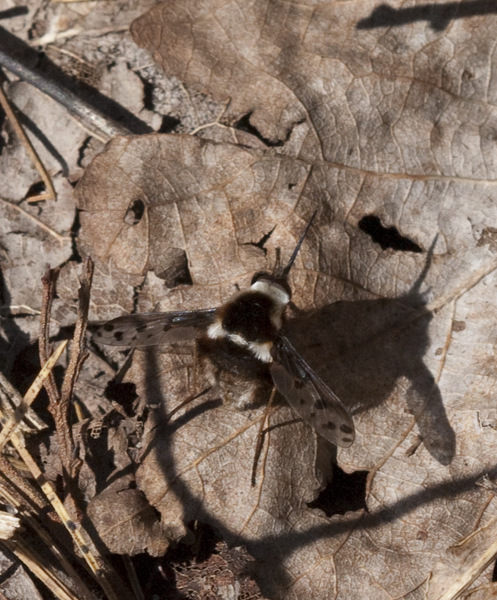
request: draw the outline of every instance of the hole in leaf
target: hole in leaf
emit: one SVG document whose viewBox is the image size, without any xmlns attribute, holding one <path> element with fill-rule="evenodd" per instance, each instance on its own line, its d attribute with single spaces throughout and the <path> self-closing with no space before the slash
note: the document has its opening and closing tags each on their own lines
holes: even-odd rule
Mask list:
<svg viewBox="0 0 497 600">
<path fill-rule="evenodd" d="M 332 481 L 322 490 L 317 498 L 312 502 L 307 504 L 309 508 L 316 508 L 322 510 L 328 518 L 336 514 L 342 515 L 349 511 L 356 511 L 362 509 L 367 509 L 365 500 L 366 482 L 368 471 L 358 471 L 348 474 L 335 464 L 334 468 Z"/>
<path fill-rule="evenodd" d="M 250 117 L 252 116 L 252 112 L 249 112 L 238 120 L 234 125 L 235 128 L 255 136 L 263 142 L 266 146 L 273 147 L 277 147 L 282 146 L 284 142 L 280 140 L 274 141 L 264 137 L 250 122 Z"/>
<path fill-rule="evenodd" d="M 274 231 L 276 227 L 276 225 L 266 234 L 264 234 L 258 242 L 249 242 L 242 245 L 250 245 L 258 248 L 262 250 L 266 256 L 267 253 L 267 249 L 265 247 L 265 245 L 271 236 Z"/>
<path fill-rule="evenodd" d="M 141 220 L 145 211 L 145 203 L 140 199 L 136 199 L 130 203 L 123 221 L 129 225 L 134 226 L 138 224 Z"/>
<path fill-rule="evenodd" d="M 91 136 L 88 136 L 81 145 L 79 149 L 78 154 L 77 164 L 79 167 L 84 169 L 86 165 L 84 164 L 86 154 L 89 149 L 91 149 L 91 143 L 93 139 Z"/>
<path fill-rule="evenodd" d="M 153 96 L 154 90 L 154 86 L 151 82 L 144 78 L 138 75 L 140 78 L 143 85 L 143 104 L 145 109 L 151 111 L 155 109 L 154 97 Z"/>
<path fill-rule="evenodd" d="M 115 401 L 124 408 L 125 412 L 129 415 L 132 414 L 132 405 L 135 399 L 138 397 L 136 391 L 136 384 L 128 382 L 122 383 L 117 383 L 113 380 L 110 380 L 107 385 L 104 394 L 107 399 L 111 401 Z"/>
<path fill-rule="evenodd" d="M 358 225 L 360 229 L 369 235 L 375 243 L 379 244 L 383 250 L 390 248 L 397 250 L 414 252 L 419 253 L 423 252 L 422 248 L 413 241 L 408 238 L 401 235 L 395 227 L 387 227 L 383 226 L 379 217 L 375 215 L 367 215 L 360 220 Z"/>
<path fill-rule="evenodd" d="M 192 285 L 192 280 L 188 265 L 188 261 L 186 253 L 182 248 L 168 248 L 162 257 L 162 266 L 155 269 L 156 274 L 160 279 L 164 280 L 164 284 L 167 288 L 171 289 L 179 285 Z"/>
</svg>

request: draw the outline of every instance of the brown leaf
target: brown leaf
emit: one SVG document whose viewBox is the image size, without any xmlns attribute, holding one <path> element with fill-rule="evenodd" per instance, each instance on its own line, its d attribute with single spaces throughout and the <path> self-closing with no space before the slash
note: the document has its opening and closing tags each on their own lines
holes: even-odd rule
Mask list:
<svg viewBox="0 0 497 600">
<path fill-rule="evenodd" d="M 141 491 L 131 487 L 132 477 L 128 476 L 120 478 L 91 500 L 87 508 L 88 514 L 100 537 L 111 553 L 131 555 L 146 551 L 153 556 L 159 556 L 164 554 L 168 546 L 167 537 L 155 510 L 150 505 Z"/>
<path fill-rule="evenodd" d="M 223 541 L 216 545 L 215 553 L 204 562 L 175 567 L 177 590 L 192 600 L 215 600 L 233 596 L 250 600 L 263 599 L 256 584 L 246 573 L 247 565 L 251 559 L 250 555 L 242 548 L 235 548 L 229 549 Z"/>
<path fill-rule="evenodd" d="M 307 167 L 284 158 L 263 154 L 229 144 L 214 144 L 189 136 L 152 135 L 117 139 L 110 143 L 106 152 L 95 159 L 78 186 L 79 208 L 83 210 L 81 239 L 87 251 L 107 265 L 119 265 L 119 269 L 130 274 L 143 274 L 150 270 L 161 276 L 177 264 L 178 249 L 186 253 L 191 279 L 198 284 L 213 284 L 241 276 L 255 269 L 260 262 L 253 246 L 269 230 L 264 215 L 269 206 L 273 225 L 276 220 L 284 220 L 289 216 L 309 173 Z"/>
<path fill-rule="evenodd" d="M 495 474 L 496 423 L 495 296 L 497 258 L 492 236 L 497 220 L 496 87 L 493 83 L 495 14 L 479 16 L 472 2 L 445 22 L 435 17 L 448 7 L 435 2 L 432 13 L 411 11 L 397 2 L 383 13 L 391 22 L 377 21 L 374 4 L 329 3 L 318 6 L 277 2 L 241 4 L 185 1 L 155 6 L 132 26 L 134 39 L 150 49 L 167 72 L 221 100 L 232 98 L 225 122 L 234 123 L 246 114 L 268 144 L 281 142 L 278 154 L 179 138 L 116 139 L 82 183 L 81 207 L 89 211 L 104 198 L 108 204 L 84 223 L 85 234 L 104 261 L 122 261 L 121 268 L 140 275 L 152 267 L 157 275 L 148 275 L 141 304 L 150 311 L 166 290 L 158 276 L 169 267 L 160 261 L 173 248 L 185 251 L 193 286 L 180 286 L 164 294 L 163 310 L 205 308 L 218 305 L 232 293 L 234 281 L 246 285 L 253 271 L 273 263 L 277 246 L 286 257 L 305 221 L 317 207 L 318 216 L 291 279 L 298 307 L 315 312 L 289 326 L 292 338 L 318 372 L 353 411 L 357 432 L 354 446 L 337 454 L 344 471 L 370 470 L 367 511 L 329 517 L 306 506 L 320 483 L 314 475 L 315 445 L 311 430 L 298 422 L 272 429 L 263 452 L 256 489 L 250 487 L 250 473 L 259 409 L 238 412 L 203 397 L 151 433 L 136 480 L 177 538 L 188 520 L 199 519 L 217 528 L 228 542 L 244 545 L 258 562 L 257 579 L 264 594 L 276 598 L 337 598 L 432 597 L 429 576 L 451 547 L 495 516 L 495 503 L 475 484 L 485 473 Z M 158 406 L 157 421 L 194 391 L 192 350 L 181 348 L 175 353 L 138 355 L 130 375 L 143 399 Z M 155 217 L 135 224 L 125 215 L 140 189 L 146 210 Z M 243 253 L 246 242 L 256 243 L 276 225 L 265 246 L 269 255 Z M 284 405 L 270 418 L 273 425 L 292 419 L 291 411 Z M 120 178 L 132 192 L 121 200 Z M 167 145 L 173 158 L 158 160 Z M 93 242 L 88 230 L 102 228 Z M 144 154 L 130 151 L 144 143 Z M 170 209 L 153 212 L 162 203 Z"/>
</svg>

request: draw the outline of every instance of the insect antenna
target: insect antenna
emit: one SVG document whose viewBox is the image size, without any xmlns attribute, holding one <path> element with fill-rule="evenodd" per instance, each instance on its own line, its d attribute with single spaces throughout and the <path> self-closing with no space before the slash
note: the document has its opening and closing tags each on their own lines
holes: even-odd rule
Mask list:
<svg viewBox="0 0 497 600">
<path fill-rule="evenodd" d="M 311 217 L 299 241 L 296 246 L 290 259 L 286 266 L 277 275 L 285 280 L 297 256 L 299 251 L 308 231 L 311 226 L 317 211 L 315 211 Z"/>
</svg>

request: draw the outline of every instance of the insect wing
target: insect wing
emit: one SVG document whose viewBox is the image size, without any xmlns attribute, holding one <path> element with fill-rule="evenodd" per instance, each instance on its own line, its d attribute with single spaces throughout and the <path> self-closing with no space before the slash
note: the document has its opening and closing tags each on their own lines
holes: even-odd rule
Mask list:
<svg viewBox="0 0 497 600">
<path fill-rule="evenodd" d="M 93 339 L 96 343 L 109 345 L 120 346 L 138 347 L 159 345 L 194 339 L 214 321 L 216 309 L 207 309 L 205 310 L 169 312 L 163 313 L 153 313 L 131 314 L 118 317 L 98 327 L 93 335 Z"/>
<path fill-rule="evenodd" d="M 314 373 L 285 336 L 280 335 L 275 343 L 273 354 L 274 361 L 270 368 L 273 381 L 277 389 L 287 400 L 296 413 L 306 422 L 312 426 L 316 432 L 332 443 L 342 447 L 348 447 L 354 442 L 354 425 L 349 413 L 338 398 L 318 376 Z"/>
</svg>

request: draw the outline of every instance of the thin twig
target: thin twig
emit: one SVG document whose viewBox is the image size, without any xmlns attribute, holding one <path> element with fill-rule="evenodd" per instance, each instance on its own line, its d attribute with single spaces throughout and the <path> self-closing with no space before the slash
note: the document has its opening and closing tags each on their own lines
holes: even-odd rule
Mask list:
<svg viewBox="0 0 497 600">
<path fill-rule="evenodd" d="M 63 106 L 74 116 L 92 131 L 96 131 L 103 135 L 107 141 L 119 135 L 130 135 L 131 131 L 95 109 L 72 92 L 60 86 L 58 82 L 47 79 L 46 75 L 40 71 L 35 69 L 20 61 L 17 56 L 8 53 L 0 47 L 0 64 L 23 80 L 28 82 Z"/>
<path fill-rule="evenodd" d="M 87 542 L 83 537 L 79 528 L 67 511 L 64 505 L 59 499 L 52 486 L 46 479 L 37 464 L 23 445 L 16 434 L 13 434 L 11 441 L 23 460 L 30 470 L 32 475 L 38 482 L 49 501 L 78 546 L 81 548 L 87 548 L 82 553 L 91 569 L 93 573 L 99 575 L 100 569 L 100 564 L 93 554 L 89 551 Z"/>
<path fill-rule="evenodd" d="M 0 455 L 0 471 L 6 481 L 6 483 L 20 491 L 37 509 L 43 510 L 46 506 L 46 501 L 42 494 L 31 484 L 29 480 L 25 479 L 9 461 L 2 455 Z"/>
<path fill-rule="evenodd" d="M 11 439 L 12 444 L 30 470 L 33 476 L 40 486 L 62 522 L 79 548 L 88 565 L 105 592 L 109 600 L 119 600 L 117 595 L 107 579 L 106 574 L 102 567 L 106 567 L 106 571 L 110 570 L 101 556 L 97 557 L 96 550 L 93 553 L 83 535 L 83 531 L 89 537 L 87 533 L 81 526 L 72 519 L 63 503 L 59 499 L 52 486 L 46 479 L 36 463 L 24 446 L 15 432 Z M 43 497 L 43 506 L 45 506 L 45 500 Z"/>
<path fill-rule="evenodd" d="M 57 577 L 49 570 L 47 566 L 42 564 L 41 562 L 27 545 L 21 540 L 17 540 L 16 542 L 4 541 L 1 543 L 5 546 L 35 575 L 50 589 L 59 600 L 78 600 L 77 596 Z"/>
<path fill-rule="evenodd" d="M 78 304 L 78 315 L 71 347 L 69 364 L 67 368 L 62 386 L 58 409 L 60 418 L 64 420 L 64 428 L 71 432 L 71 453 L 73 449 L 72 431 L 69 424 L 69 415 L 70 401 L 83 364 L 89 355 L 85 347 L 85 336 L 87 327 L 90 298 L 90 293 L 94 268 L 94 265 L 90 258 L 86 258 L 83 267 L 83 275 L 80 288 L 78 292 L 79 303 Z M 71 467 L 69 472 L 71 477 L 76 477 L 77 462 L 72 461 Z"/>
<path fill-rule="evenodd" d="M 65 237 L 61 235 L 52 229 L 33 215 L 32 215 L 19 206 L 0 197 L 0 202 L 5 205 L 16 210 L 36 223 L 39 227 L 43 229 L 58 240 L 61 245 L 66 241 L 70 241 L 71 237 Z"/>
<path fill-rule="evenodd" d="M 82 512 L 77 502 L 77 478 L 80 462 L 74 460 L 74 442 L 69 417 L 70 400 L 82 366 L 88 355 L 85 349 L 84 341 L 87 324 L 93 268 L 93 262 L 88 257 L 84 263 L 84 270 L 79 295 L 78 314 L 68 367 L 63 382 L 60 395 L 53 378 L 50 374 L 44 382 L 49 398 L 49 409 L 54 417 L 60 456 L 64 471 L 65 481 L 69 494 L 65 499 L 72 507 L 75 516 L 71 516 L 54 491 L 51 485 L 44 477 L 36 463 L 25 449 L 18 445 L 19 441 L 15 433 L 11 440 L 37 480 L 63 522 L 77 543 L 84 557 L 109 599 L 118 600 L 118 595 L 108 579 L 109 574 L 116 583 L 118 581 L 102 557 L 96 558 L 97 550 L 91 551 L 81 532 L 85 531 L 81 525 Z M 49 333 L 50 312 L 55 293 L 55 285 L 59 271 L 48 269 L 42 280 L 44 286 L 39 347 L 41 362 L 45 364 L 49 346 Z"/>
<path fill-rule="evenodd" d="M 46 191 L 46 199 L 56 200 L 57 196 L 50 176 L 25 132 L 17 117 L 12 109 L 1 84 L 0 85 L 0 102 L 13 128 L 21 141 L 39 173 L 45 185 Z"/>
<path fill-rule="evenodd" d="M 61 395 L 57 387 L 52 373 L 50 373 L 44 383 L 49 399 L 49 409 L 54 419 L 56 427 L 56 434 L 59 448 L 59 452 L 64 474 L 64 482 L 75 511 L 80 514 L 81 510 L 77 501 L 78 493 L 78 488 L 72 476 L 74 460 L 74 442 L 68 414 L 68 402 L 61 404 Z M 39 343 L 40 363 L 45 364 L 48 359 L 50 330 L 49 326 L 52 303 L 55 296 L 55 286 L 59 273 L 58 269 L 53 270 L 48 268 L 42 280 L 43 284 L 42 314 L 40 320 L 40 336 Z"/>
<path fill-rule="evenodd" d="M 0 314 L 11 316 L 12 315 L 17 315 L 20 313 L 30 313 L 30 316 L 40 315 L 40 311 L 31 307 L 27 305 L 10 305 L 6 304 L 4 305 L 0 305 Z"/>
<path fill-rule="evenodd" d="M 79 27 L 69 29 L 54 33 L 48 33 L 40 38 L 34 39 L 29 43 L 33 46 L 42 46 L 47 45 L 62 39 L 66 39 L 77 36 L 86 37 L 97 37 L 114 33 L 129 32 L 129 26 L 123 26 L 121 27 L 112 27 L 90 30 Z M 61 0 L 63 1 L 80 2 L 90 0 Z"/>
<path fill-rule="evenodd" d="M 130 582 L 136 599 L 139 600 L 146 600 L 142 590 L 138 579 L 137 574 L 132 561 L 130 557 L 126 555 L 122 556 Z"/>
<path fill-rule="evenodd" d="M 49 48 L 60 53 L 70 57 L 85 65 L 89 68 L 92 68 L 92 65 L 80 56 L 68 50 L 63 48 L 59 48 L 59 47 L 55 45 L 49 44 Z"/>
<path fill-rule="evenodd" d="M 16 409 L 22 403 L 23 398 L 19 392 L 12 385 L 0 371 L 0 406 L 4 416 L 7 419 L 12 418 Z M 26 419 L 20 423 L 20 427 L 21 431 L 31 433 L 34 431 L 41 431 L 46 428 L 46 423 L 43 422 L 34 411 L 28 409 Z"/>
<path fill-rule="evenodd" d="M 94 597 L 73 566 L 66 556 L 67 549 L 62 546 L 63 552 L 59 547 L 59 540 L 54 538 L 44 526 L 39 522 L 37 518 L 27 511 L 24 507 L 20 506 L 17 511 L 20 514 L 22 523 L 27 525 L 33 532 L 35 532 L 46 545 L 54 557 L 54 559 L 58 561 L 69 577 L 76 591 L 89 600 Z M 55 516 L 57 513 L 51 513 Z"/>
<path fill-rule="evenodd" d="M 40 360 L 41 364 L 47 364 L 50 353 L 49 345 L 50 327 L 50 318 L 52 305 L 55 294 L 55 287 L 59 273 L 59 269 L 53 269 L 48 268 L 42 280 L 43 286 L 43 295 L 40 322 L 39 350 Z M 50 404 L 54 406 L 58 403 L 59 396 L 53 373 L 50 373 L 44 383 L 45 388 L 49 397 Z"/>
<path fill-rule="evenodd" d="M 169 422 L 172 417 L 180 410 L 193 401 L 203 396 L 211 390 L 213 386 L 209 386 L 197 394 L 192 395 L 187 398 L 166 415 L 165 419 L 164 419 L 158 424 L 152 429 L 154 429 L 162 425 L 166 422 Z"/>
</svg>

